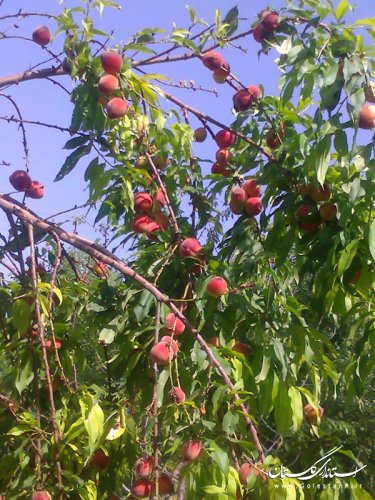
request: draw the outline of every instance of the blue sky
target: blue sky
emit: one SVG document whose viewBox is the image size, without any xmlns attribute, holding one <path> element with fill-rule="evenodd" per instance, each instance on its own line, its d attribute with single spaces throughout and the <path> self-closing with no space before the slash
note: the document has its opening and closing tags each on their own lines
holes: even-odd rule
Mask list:
<svg viewBox="0 0 375 500">
<path fill-rule="evenodd" d="M 88 162 L 82 161 L 72 174 L 59 183 L 52 183 L 68 152 L 61 148 L 68 138 L 66 134 L 41 127 L 26 125 L 30 157 L 31 178 L 42 181 L 46 187 L 46 196 L 41 200 L 28 200 L 28 206 L 44 217 L 87 201 L 82 176 Z M 121 11 L 107 10 L 99 25 L 106 30 L 115 30 L 114 37 L 116 43 L 127 42 L 135 31 L 149 26 L 156 26 L 171 29 L 174 22 L 180 29 L 190 24 L 184 1 L 168 0 L 125 0 Z M 173 89 L 173 93 L 195 107 L 215 116 L 222 122 L 229 123 L 234 119 L 231 113 L 233 89 L 226 85 L 217 85 L 212 79 L 211 72 L 205 69 L 198 59 L 187 63 L 172 63 L 161 68 L 152 67 L 152 71 L 165 71 L 174 81 L 185 80 L 194 80 L 197 85 L 212 89 L 216 86 L 219 91 L 219 99 L 212 94 Z M 69 126 L 72 108 L 68 95 L 48 81 L 29 81 L 5 92 L 15 99 L 25 119 L 57 124 L 63 126 Z M 239 41 L 246 53 L 234 48 L 225 49 L 224 54 L 230 63 L 233 73 L 245 84 L 263 84 L 266 94 L 276 94 L 278 74 L 274 60 L 278 54 L 273 49 L 268 56 L 257 57 L 259 46 L 252 37 Z M 14 39 L 3 39 L 0 54 L 0 65 L 3 75 L 21 72 L 47 58 L 45 51 L 35 43 Z M 0 161 L 10 162 L 11 167 L 0 166 L 1 192 L 9 192 L 11 188 L 8 181 L 9 174 L 24 166 L 21 136 L 16 125 L 0 122 Z M 266 2 L 242 0 L 235 2 L 224 0 L 192 2 L 196 7 L 199 15 L 211 23 L 218 7 L 224 14 L 236 3 L 242 16 L 249 19 L 248 25 L 252 24 L 257 12 L 268 6 Z M 5 0 L 0 11 L 0 15 L 18 11 L 46 12 L 46 4 L 51 14 L 57 14 L 61 7 L 57 0 Z M 56 27 L 54 21 L 33 17 L 26 19 L 19 19 L 15 28 L 9 20 L 1 21 L 1 30 L 7 34 L 30 37 L 33 30 L 37 25 L 46 24 L 54 31 Z M 194 148 L 197 155 L 212 159 L 217 148 L 211 140 Z M 369 17 L 369 5 L 374 0 L 358 0 L 354 18 Z M 1 115 L 11 115 L 15 112 L 4 97 L 1 101 Z M 63 38 L 60 34 L 50 47 L 56 54 L 61 50 Z M 93 237 L 93 230 L 88 226 L 82 226 L 79 233 L 83 236 Z M 57 80 L 71 90 L 72 84 L 68 76 Z M 5 231 L 7 227 L 5 216 L 0 215 L 0 231 Z M 62 1 L 63 8 L 77 5 L 78 0 Z M 283 0 L 274 0 L 272 5 L 277 9 L 284 5 Z M 85 212 L 80 210 L 72 213 L 79 216 Z M 195 126 L 193 116 L 190 123 Z M 73 228 L 69 223 L 67 229 Z"/>
</svg>

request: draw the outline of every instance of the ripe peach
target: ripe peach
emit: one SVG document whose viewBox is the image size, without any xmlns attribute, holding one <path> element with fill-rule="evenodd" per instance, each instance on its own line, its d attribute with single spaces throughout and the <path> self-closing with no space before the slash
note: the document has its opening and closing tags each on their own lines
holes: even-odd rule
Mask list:
<svg viewBox="0 0 375 500">
<path fill-rule="evenodd" d="M 134 483 L 131 489 L 131 493 L 134 497 L 139 498 L 143 498 L 150 497 L 154 489 L 154 483 L 147 479 L 143 478 L 141 478 L 134 482 Z"/>
<path fill-rule="evenodd" d="M 304 415 L 306 419 L 310 425 L 317 425 L 318 417 L 317 411 L 316 410 L 311 404 L 307 404 L 304 408 Z M 318 409 L 319 417 L 321 418 L 324 412 L 324 409 L 319 405 L 318 404 Z"/>
<path fill-rule="evenodd" d="M 158 486 L 159 494 L 162 495 L 170 495 L 174 493 L 174 488 L 172 478 L 168 475 L 164 473 L 160 473 L 162 474 L 159 474 L 158 482 Z"/>
<path fill-rule="evenodd" d="M 311 204 L 305 204 L 296 209 L 295 216 L 298 221 L 299 228 L 306 232 L 313 232 L 317 230 L 321 225 L 321 221 L 316 206 Z"/>
<path fill-rule="evenodd" d="M 229 150 L 227 149 L 221 149 L 217 151 L 215 156 L 217 163 L 221 164 L 219 165 L 224 165 L 228 164 L 231 158 L 231 154 Z"/>
<path fill-rule="evenodd" d="M 229 206 L 230 209 L 233 214 L 238 215 L 242 215 L 245 209 L 245 202 L 233 200 L 231 200 Z"/>
<path fill-rule="evenodd" d="M 244 343 L 237 340 L 235 341 L 234 341 L 231 347 L 231 349 L 237 352 L 244 354 L 244 356 L 248 356 L 250 355 L 251 349 L 249 345 Z"/>
<path fill-rule="evenodd" d="M 146 212 L 150 211 L 153 205 L 153 201 L 151 197 L 148 193 L 144 192 L 140 192 L 135 195 L 134 202 L 135 210 L 141 212 Z"/>
<path fill-rule="evenodd" d="M 363 105 L 359 115 L 359 127 L 367 130 L 375 128 L 375 106 L 372 104 L 367 104 L 367 103 Z"/>
<path fill-rule="evenodd" d="M 213 277 L 208 281 L 206 289 L 207 293 L 212 297 L 217 298 L 226 293 L 227 293 L 228 289 L 227 283 L 226 280 L 221 277 Z"/>
<path fill-rule="evenodd" d="M 311 192 L 312 188 L 312 186 L 311 184 L 305 185 L 307 184 L 301 184 L 297 185 L 297 190 L 300 195 L 304 197 L 309 196 Z"/>
<path fill-rule="evenodd" d="M 233 171 L 229 168 L 226 168 L 225 164 L 214 163 L 211 169 L 211 173 L 213 174 L 217 174 L 222 175 L 226 178 L 228 178 L 232 176 L 233 175 Z"/>
<path fill-rule="evenodd" d="M 155 212 L 154 215 L 155 222 L 164 230 L 165 230 L 169 227 L 170 223 L 168 216 L 165 213 L 161 212 Z"/>
<path fill-rule="evenodd" d="M 122 58 L 118 53 L 111 51 L 105 51 L 101 56 L 101 62 L 103 70 L 107 73 L 114 75 L 118 73 L 121 70 L 123 62 Z"/>
<path fill-rule="evenodd" d="M 37 181 L 31 181 L 30 187 L 26 189 L 26 196 L 31 198 L 34 199 L 39 199 L 43 198 L 44 194 L 44 185 Z"/>
<path fill-rule="evenodd" d="M 119 87 L 119 82 L 117 77 L 113 75 L 109 74 L 105 75 L 100 78 L 98 86 L 100 91 L 104 94 L 110 94 L 116 91 Z"/>
<path fill-rule="evenodd" d="M 170 361 L 171 361 L 173 357 L 173 353 L 172 349 L 170 349 L 167 343 L 162 341 L 153 346 L 150 351 L 150 358 L 153 363 L 156 363 L 160 365 L 168 365 Z"/>
<path fill-rule="evenodd" d="M 211 345 L 217 348 L 221 347 L 221 345 L 219 337 L 215 336 L 213 337 L 211 337 L 207 342 Z"/>
<path fill-rule="evenodd" d="M 359 280 L 362 274 L 362 270 L 360 268 L 353 271 L 349 269 L 349 271 L 352 275 L 349 280 L 349 283 L 352 284 L 356 284 Z"/>
<path fill-rule="evenodd" d="M 334 219 L 335 219 L 337 212 L 337 208 L 335 204 L 332 203 L 328 203 L 323 205 L 319 208 L 319 214 L 322 220 L 326 221 L 330 221 Z"/>
<path fill-rule="evenodd" d="M 200 254 L 202 251 L 202 247 L 198 240 L 194 238 L 187 238 L 180 244 L 179 251 L 181 257 L 186 258 L 190 257 L 197 258 Z"/>
<path fill-rule="evenodd" d="M 246 192 L 249 198 L 255 197 L 259 198 L 261 191 L 260 185 L 259 187 L 255 179 L 249 179 L 244 182 L 243 187 L 243 188 Z"/>
<path fill-rule="evenodd" d="M 148 456 L 138 459 L 135 464 L 135 471 L 138 476 L 143 477 L 147 477 L 151 475 L 153 471 L 154 467 L 154 460 L 152 457 Z"/>
<path fill-rule="evenodd" d="M 262 209 L 263 208 L 261 199 L 258 197 L 250 197 L 246 202 L 245 208 L 247 212 L 250 216 L 255 216 L 261 213 Z"/>
<path fill-rule="evenodd" d="M 179 347 L 178 342 L 173 339 L 170 336 L 166 335 L 161 338 L 161 342 L 164 342 L 172 351 L 173 355 L 175 355 L 178 353 L 179 349 Z"/>
<path fill-rule="evenodd" d="M 109 276 L 109 272 L 107 267 L 105 263 L 101 261 L 97 261 L 92 267 L 92 270 L 96 276 L 100 278 L 104 278 Z"/>
<path fill-rule="evenodd" d="M 284 123 L 281 123 L 277 133 L 273 128 L 268 131 L 266 135 L 266 142 L 267 146 L 271 149 L 273 149 L 279 146 L 285 136 L 285 127 Z"/>
<path fill-rule="evenodd" d="M 185 443 L 182 448 L 181 452 L 182 456 L 185 461 L 192 461 L 198 459 L 202 452 L 202 444 L 200 440 L 196 439 L 191 439 Z"/>
<path fill-rule="evenodd" d="M 141 214 L 143 215 L 138 215 L 133 219 L 132 224 L 132 228 L 134 232 L 139 233 L 146 233 L 147 227 L 151 222 L 151 219 L 146 215 Z"/>
<path fill-rule="evenodd" d="M 273 32 L 277 30 L 279 26 L 280 22 L 279 21 L 279 16 L 277 12 L 275 11 L 264 11 L 262 14 L 262 19 L 261 23 L 264 28 L 269 32 Z"/>
<path fill-rule="evenodd" d="M 174 313 L 170 313 L 166 316 L 163 328 L 164 332 L 170 335 L 174 334 L 174 336 L 178 336 L 182 334 L 185 330 L 185 325 Z"/>
<path fill-rule="evenodd" d="M 173 387 L 169 393 L 169 398 L 170 396 L 171 401 L 175 402 L 176 404 L 180 404 L 184 402 L 186 398 L 186 396 L 183 390 L 179 387 Z"/>
<path fill-rule="evenodd" d="M 239 187 L 235 187 L 231 192 L 231 200 L 234 201 L 240 202 L 244 202 L 247 200 L 248 196 L 246 192 L 243 188 Z"/>
<path fill-rule="evenodd" d="M 197 128 L 194 132 L 194 138 L 196 142 L 204 142 L 207 137 L 207 130 L 203 127 L 199 127 L 201 128 Z"/>
<path fill-rule="evenodd" d="M 36 28 L 35 29 L 32 34 L 32 38 L 34 42 L 42 46 L 45 46 L 49 44 L 51 40 L 51 34 L 49 28 L 45 26 L 40 26 Z"/>
<path fill-rule="evenodd" d="M 213 78 L 215 82 L 221 84 L 225 82 L 227 78 L 230 74 L 230 67 L 229 65 L 225 60 L 221 68 L 213 72 Z"/>
<path fill-rule="evenodd" d="M 146 226 L 146 230 L 145 232 L 147 237 L 152 240 L 156 239 L 157 235 L 155 233 L 159 231 L 162 231 L 163 229 L 157 222 L 153 221 L 152 221 Z"/>
<path fill-rule="evenodd" d="M 16 170 L 10 175 L 9 180 L 10 183 L 15 190 L 20 191 L 24 191 L 28 189 L 30 187 L 31 183 L 31 179 L 27 172 L 22 170 Z"/>
<path fill-rule="evenodd" d="M 253 103 L 257 101 L 262 98 L 262 93 L 261 89 L 257 86 L 251 85 L 246 89 L 242 89 L 236 92 L 233 97 L 233 104 L 236 111 L 244 111 L 248 110 Z"/>
<path fill-rule="evenodd" d="M 371 82 L 365 88 L 365 96 L 367 101 L 374 104 L 375 102 L 375 81 Z"/>
<path fill-rule="evenodd" d="M 262 43 L 269 37 L 271 33 L 267 30 L 266 30 L 262 24 L 260 24 L 254 28 L 253 31 L 253 37 L 257 43 Z"/>
<path fill-rule="evenodd" d="M 45 341 L 46 347 L 47 352 L 51 353 L 55 351 L 55 349 L 52 338 Z M 58 350 L 62 347 L 62 343 L 61 339 L 56 338 L 55 341 L 56 349 Z"/>
<path fill-rule="evenodd" d="M 316 188 L 314 185 L 311 189 L 310 196 L 315 202 L 328 201 L 331 195 L 331 189 L 329 185 L 324 183 L 323 187 Z"/>
<path fill-rule="evenodd" d="M 104 470 L 108 468 L 111 462 L 111 458 L 105 454 L 103 450 L 100 449 L 96 451 L 95 452 L 92 457 L 90 462 L 95 468 L 100 470 Z"/>
<path fill-rule="evenodd" d="M 260 470 L 261 465 L 255 467 L 251 464 L 247 463 L 245 463 L 241 465 L 239 472 L 239 478 L 241 483 L 245 486 L 247 485 L 247 480 L 249 475 L 253 472 L 254 472 L 255 476 L 261 476 L 263 480 L 267 480 L 267 475 L 264 471 Z"/>
<path fill-rule="evenodd" d="M 116 97 L 114 98 L 113 98 L 108 102 L 106 110 L 107 110 L 107 114 L 110 119 L 115 119 L 123 117 L 127 112 L 129 107 L 128 102 L 122 98 Z"/>
<path fill-rule="evenodd" d="M 236 137 L 234 133 L 228 130 L 221 130 L 216 134 L 215 139 L 215 140 L 217 144 L 220 149 L 224 149 L 228 148 L 233 145 L 236 139 Z"/>
<path fill-rule="evenodd" d="M 157 208 L 158 210 L 166 204 L 166 199 L 161 189 L 160 189 L 154 194 L 153 198 L 154 204 L 154 208 Z"/>
<path fill-rule="evenodd" d="M 45 490 L 40 490 L 42 491 L 35 491 L 32 496 L 32 500 L 52 500 L 52 498 L 50 494 Z"/>
<path fill-rule="evenodd" d="M 202 57 L 202 61 L 204 66 L 213 71 L 219 70 L 221 68 L 225 61 L 224 57 L 218 52 L 216 51 L 211 51 L 204 53 Z"/>
</svg>

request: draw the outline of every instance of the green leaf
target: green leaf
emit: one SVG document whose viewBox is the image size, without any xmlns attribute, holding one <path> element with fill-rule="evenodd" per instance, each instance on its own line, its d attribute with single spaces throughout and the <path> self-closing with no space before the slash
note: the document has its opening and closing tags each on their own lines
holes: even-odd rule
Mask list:
<svg viewBox="0 0 375 500">
<path fill-rule="evenodd" d="M 157 398 L 158 408 L 159 408 L 163 405 L 164 390 L 166 383 L 168 380 L 170 375 L 169 368 L 166 368 L 160 373 L 158 377 L 157 390 Z"/>
<path fill-rule="evenodd" d="M 103 328 L 105 329 L 102 329 L 99 335 L 99 339 L 98 339 L 100 344 L 105 344 L 107 345 L 112 343 L 115 337 L 116 333 L 113 329 Z"/>
<path fill-rule="evenodd" d="M 141 323 L 148 314 L 151 307 L 153 303 L 154 297 L 148 290 L 143 290 L 140 296 L 140 300 L 139 301 L 134 308 L 134 313 L 139 323 Z"/>
<path fill-rule="evenodd" d="M 214 460 L 220 469 L 224 474 L 226 477 L 229 473 L 229 458 L 226 452 L 222 449 L 212 440 L 208 440 L 209 446 L 211 450 L 210 451 L 211 458 Z"/>
<path fill-rule="evenodd" d="M 91 152 L 92 145 L 91 143 L 85 146 L 81 146 L 68 156 L 60 170 L 56 176 L 54 182 L 60 181 L 61 180 L 74 169 L 78 162 L 81 158 L 87 155 Z"/>
<path fill-rule="evenodd" d="M 288 394 L 290 398 L 293 415 L 293 431 L 296 432 L 298 431 L 302 423 L 303 419 L 303 407 L 301 394 L 299 390 L 295 387 L 289 387 Z"/>
<path fill-rule="evenodd" d="M 355 257 L 358 245 L 358 240 L 353 240 L 347 245 L 341 253 L 340 259 L 338 265 L 338 276 L 341 276 L 344 272 L 345 270 L 349 268 L 352 262 L 354 257 Z"/>
<path fill-rule="evenodd" d="M 348 1 L 349 0 L 341 0 L 338 5 L 336 9 L 335 14 L 337 20 L 340 21 L 343 16 L 351 10 L 353 9 Z"/>
<path fill-rule="evenodd" d="M 27 351 L 22 353 L 21 357 L 18 360 L 16 364 L 16 374 L 15 385 L 20 395 L 27 386 L 31 383 L 34 378 L 33 365 L 33 360 L 31 351 Z"/>
<path fill-rule="evenodd" d="M 275 402 L 274 407 L 274 411 L 276 427 L 279 432 L 284 435 L 288 434 L 293 424 L 293 417 L 291 405 L 291 402 L 286 384 L 282 381 L 279 381 L 278 393 Z"/>
<path fill-rule="evenodd" d="M 81 409 L 81 412 L 85 427 L 89 437 L 89 442 L 90 452 L 94 451 L 98 444 L 100 440 L 103 433 L 104 421 L 104 415 L 103 411 L 98 403 L 94 399 L 92 395 L 88 394 L 79 401 Z"/>
<path fill-rule="evenodd" d="M 19 299 L 21 300 L 17 300 L 13 303 L 12 312 L 12 322 L 13 326 L 17 329 L 20 335 L 24 334 L 28 328 L 30 323 L 30 310 L 29 306 L 25 300 Z"/>
<path fill-rule="evenodd" d="M 375 218 L 370 225 L 369 234 L 369 249 L 372 257 L 375 261 Z"/>
</svg>

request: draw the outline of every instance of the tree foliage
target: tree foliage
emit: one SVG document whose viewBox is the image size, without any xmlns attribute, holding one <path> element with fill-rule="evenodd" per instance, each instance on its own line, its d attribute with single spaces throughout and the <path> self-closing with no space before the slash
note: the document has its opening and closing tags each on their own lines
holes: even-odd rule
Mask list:
<svg viewBox="0 0 375 500">
<path fill-rule="evenodd" d="M 375 257 L 374 180 L 374 137 L 360 120 L 374 74 L 374 18 L 361 19 L 349 26 L 344 17 L 354 8 L 345 0 L 334 6 L 330 0 L 288 1 L 278 13 L 278 29 L 263 31 L 258 57 L 275 57 L 280 74 L 278 95 L 264 95 L 241 112 L 235 100 L 232 123 L 226 124 L 175 96 L 168 69 L 175 61 L 196 60 L 198 69 L 209 51 L 224 51 L 237 40 L 251 36 L 265 17 L 264 13 L 250 20 L 234 6 L 228 13 L 216 11 L 214 24 L 208 24 L 194 7 L 188 7 L 190 26 L 169 32 L 153 27 L 138 31 L 127 44 L 116 40 L 97 23 L 97 14 L 120 8 L 114 1 L 100 0 L 78 3 L 47 22 L 55 27 L 54 37 L 65 37 L 63 58 L 52 53 L 54 66 L 1 78 L 0 85 L 10 97 L 14 86 L 36 78 L 71 79 L 73 111 L 66 142 L 67 158 L 55 176 L 58 183 L 79 165 L 85 167 L 84 180 L 96 224 L 106 225 L 102 241 L 89 241 L 30 211 L 26 198 L 1 193 L 0 204 L 10 227 L 0 235 L 3 272 L 1 283 L 0 492 L 8 499 L 30 497 L 35 490 L 48 490 L 53 498 L 130 498 L 137 485 L 137 460 L 152 456 L 156 466 L 149 479 L 153 497 L 163 497 L 165 484 L 173 484 L 175 498 L 199 499 L 274 498 L 370 498 L 375 488 L 373 446 L 370 440 L 374 415 L 374 261 Z M 211 142 L 221 129 L 235 134 L 224 173 L 211 173 L 211 164 L 196 154 L 195 129 L 204 127 Z M 330 466 L 345 473 L 367 465 L 358 475 L 347 479 L 313 477 L 308 484 L 290 477 L 267 478 L 267 471 L 284 467 L 291 472 L 303 472 L 335 447 L 342 447 L 331 458 Z M 262 212 L 254 217 L 241 204 L 238 215 L 233 214 L 233 191 L 251 178 L 261 189 Z M 103 72 L 102 54 L 108 49 L 122 56 L 122 68 L 117 74 L 119 89 L 109 96 L 98 90 Z M 175 328 L 178 320 L 186 327 L 182 334 L 165 343 L 169 358 L 165 364 L 152 363 L 150 350 Z M 123 117 L 110 120 L 108 103 L 115 96 L 130 104 Z M 224 278 L 229 289 L 218 297 L 209 296 L 206 286 L 214 276 Z M 247 86 L 258 82 L 239 82 L 232 67 L 224 83 L 247 95 Z M 187 258 L 180 245 L 189 238 L 197 238 L 203 248 Z M 183 451 L 189 440 L 201 443 L 200 457 L 189 461 Z M 134 225 L 141 212 L 153 226 L 138 235 Z M 140 209 L 139 192 L 151 195 L 152 209 Z M 22 114 L 0 117 L 20 125 L 25 135 Z M 181 388 L 187 397 L 182 403 L 170 396 L 175 388 Z M 243 463 L 252 466 L 247 481 L 240 480 Z M 304 408 L 310 403 L 316 426 L 304 416 Z M 15 12 L 15 18 L 29 17 L 29 13 Z M 175 314 L 172 324 L 166 327 L 170 313 Z M 325 412 L 318 418 L 319 405 Z"/>
</svg>

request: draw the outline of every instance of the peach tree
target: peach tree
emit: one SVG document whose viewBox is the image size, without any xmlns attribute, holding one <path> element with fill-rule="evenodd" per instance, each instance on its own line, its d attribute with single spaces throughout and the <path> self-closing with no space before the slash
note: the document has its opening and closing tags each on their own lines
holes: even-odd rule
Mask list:
<svg viewBox="0 0 375 500">
<path fill-rule="evenodd" d="M 0 207 L 9 226 L 1 231 L 1 276 L 0 498 L 79 498 L 84 499 L 168 497 L 181 499 L 292 498 L 370 498 L 374 468 L 369 446 L 359 439 L 372 417 L 370 383 L 374 381 L 374 266 L 375 252 L 374 185 L 375 72 L 374 18 L 344 21 L 353 8 L 347 0 L 289 1 L 278 12 L 266 4 L 258 15 L 232 8 L 227 12 L 214 11 L 212 25 L 200 18 L 198 10 L 189 6 L 187 27 L 168 30 L 145 27 L 125 43 L 103 29 L 99 16 L 121 8 L 110 0 L 79 1 L 56 15 L 18 10 L 0 17 L 3 39 L 12 37 L 9 24 L 19 29 L 14 37 L 40 46 L 42 65 L 0 78 L 1 96 L 13 110 L 0 116 L 3 123 L 20 128 L 26 165 L 13 168 L 0 197 Z M 86 204 L 103 230 L 100 239 L 90 240 L 51 217 L 44 217 L 30 208 L 30 199 L 42 199 L 49 187 L 40 179 L 34 180 L 28 152 L 28 126 L 52 127 L 66 134 L 67 159 L 56 171 L 56 183 L 67 177 L 77 166 L 85 168 L 82 186 L 89 188 Z M 26 120 L 12 91 L 36 79 L 55 82 L 55 93 L 68 88 L 66 100 L 74 107 L 69 125 Z M 279 71 L 278 95 L 268 95 L 252 70 L 244 83 L 238 78 L 230 55 L 248 41 L 261 58 L 273 58 Z M 208 90 L 168 76 L 173 64 L 191 62 L 198 75 L 211 72 L 219 105 L 213 115 L 189 103 L 191 94 Z M 312 474 L 308 484 L 297 476 L 335 448 L 330 465 L 342 473 L 364 469 L 347 477 Z M 219 114 L 222 107 L 232 108 L 232 122 L 226 124 Z M 22 29 L 24 20 L 39 19 L 32 34 Z M 229 86 L 233 90 L 233 102 L 226 102 L 219 94 Z M 215 145 L 216 153 L 207 160 L 208 145 Z M 183 101 L 178 90 L 187 90 Z"/>
</svg>

